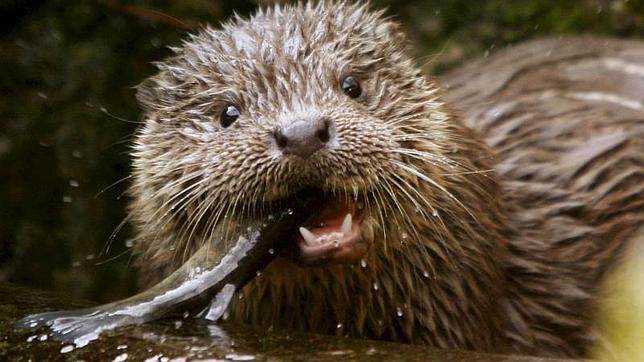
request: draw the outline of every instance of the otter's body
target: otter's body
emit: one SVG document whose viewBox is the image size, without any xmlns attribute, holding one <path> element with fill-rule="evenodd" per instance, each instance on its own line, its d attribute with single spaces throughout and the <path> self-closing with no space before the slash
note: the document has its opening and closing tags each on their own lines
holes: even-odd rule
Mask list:
<svg viewBox="0 0 644 362">
<path fill-rule="evenodd" d="M 311 187 L 323 191 L 329 200 L 311 213 L 317 225 L 303 225 L 316 237 L 347 230 L 336 245 L 309 243 L 305 233 L 286 236 L 299 246 L 299 258 L 279 257 L 247 287 L 230 309 L 232 319 L 266 326 L 428 344 L 440 347 L 557 355 L 582 355 L 594 337 L 591 326 L 596 284 L 644 218 L 644 44 L 583 40 L 537 42 L 507 51 L 447 76 L 443 90 L 421 74 L 407 53 L 404 38 L 397 25 L 362 6 L 324 2 L 318 5 L 268 9 L 247 20 L 236 19 L 221 30 L 208 29 L 176 48 L 176 56 L 159 65 L 160 72 L 138 88 L 145 121 L 136 139 L 131 212 L 140 236 L 135 248 L 144 283 L 159 279 L 205 242 L 225 249 L 219 238 L 237 221 L 271 213 L 283 198 Z M 345 213 L 354 217 L 349 229 L 338 226 Z"/>
</svg>

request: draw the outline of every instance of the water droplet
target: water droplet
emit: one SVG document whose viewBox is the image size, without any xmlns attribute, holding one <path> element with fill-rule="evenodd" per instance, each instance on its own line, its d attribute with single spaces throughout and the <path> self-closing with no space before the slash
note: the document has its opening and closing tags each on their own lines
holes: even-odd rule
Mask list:
<svg viewBox="0 0 644 362">
<path fill-rule="evenodd" d="M 257 277 L 261 276 L 262 272 L 258 270 L 257 272 L 256 270 L 256 275 Z"/>
<path fill-rule="evenodd" d="M 128 239 L 126 240 L 125 241 L 125 245 L 128 249 L 129 248 L 133 247 L 134 243 L 135 240 L 133 239 Z"/>
<path fill-rule="evenodd" d="M 377 291 L 379 290 L 379 286 L 377 282 L 374 282 L 373 284 L 373 288 L 376 292 Z"/>
<path fill-rule="evenodd" d="M 276 251 L 272 248 L 271 247 L 268 251 L 269 254 L 273 255 L 275 252 Z"/>
<path fill-rule="evenodd" d="M 366 268 L 367 266 L 367 261 L 365 259 L 361 259 L 360 264 L 362 268 Z"/>
<path fill-rule="evenodd" d="M 240 300 L 244 298 L 244 295 L 243 294 L 239 294 L 238 297 L 239 301 Z"/>
<path fill-rule="evenodd" d="M 186 319 L 190 316 L 190 313 L 186 311 L 186 312 L 183 313 L 183 318 Z"/>
<path fill-rule="evenodd" d="M 432 212 L 432 216 L 437 217 L 439 215 L 438 210 L 434 209 Z"/>
<path fill-rule="evenodd" d="M 177 329 L 177 330 L 181 328 L 183 323 L 184 322 L 177 320 L 179 321 L 175 321 L 174 324 L 175 329 Z"/>
<path fill-rule="evenodd" d="M 396 310 L 396 314 L 398 317 L 402 317 L 404 314 L 401 308 L 399 307 L 397 307 Z"/>
<path fill-rule="evenodd" d="M 274 215 L 270 214 L 267 216 L 267 218 L 269 221 L 274 219 Z"/>
<path fill-rule="evenodd" d="M 336 327 L 338 329 L 339 329 L 343 328 L 343 324 L 342 323 L 338 323 Z"/>
<path fill-rule="evenodd" d="M 293 210 L 289 208 L 287 211 L 288 216 L 289 215 L 291 215 L 295 212 Z"/>
<path fill-rule="evenodd" d="M 117 356 L 113 359 L 113 362 L 122 362 L 127 360 L 128 358 L 128 354 L 126 353 L 124 353 Z"/>
<path fill-rule="evenodd" d="M 225 358 L 229 360 L 236 361 L 248 361 L 255 360 L 255 356 L 251 355 L 243 355 L 237 354 L 231 353 L 233 354 L 229 354 L 225 355 Z"/>
<path fill-rule="evenodd" d="M 46 341 L 48 339 L 48 335 L 46 334 L 42 334 L 44 335 L 40 335 L 38 338 L 39 341 Z"/>
<path fill-rule="evenodd" d="M 401 234 L 401 238 L 403 239 L 407 239 L 408 237 L 408 233 L 403 231 Z"/>
<path fill-rule="evenodd" d="M 34 336 L 29 336 L 26 341 L 28 342 L 32 342 L 33 341 L 39 336 L 36 335 L 32 335 Z"/>
<path fill-rule="evenodd" d="M 71 203 L 73 201 L 72 197 L 68 195 L 64 195 L 62 199 L 63 202 L 66 203 Z"/>
<path fill-rule="evenodd" d="M 72 187 L 79 187 L 79 182 L 76 180 L 72 179 L 70 180 L 69 181 L 69 185 Z"/>
<path fill-rule="evenodd" d="M 118 350 L 126 349 L 129 347 L 126 345 L 119 345 L 115 348 Z"/>
<path fill-rule="evenodd" d="M 63 347 L 62 347 L 60 351 L 60 353 L 66 353 L 70 352 L 74 350 L 74 346 L 72 345 L 67 345 Z"/>
<path fill-rule="evenodd" d="M 423 271 L 423 277 L 428 278 L 429 278 L 429 273 L 427 271 Z"/>
</svg>

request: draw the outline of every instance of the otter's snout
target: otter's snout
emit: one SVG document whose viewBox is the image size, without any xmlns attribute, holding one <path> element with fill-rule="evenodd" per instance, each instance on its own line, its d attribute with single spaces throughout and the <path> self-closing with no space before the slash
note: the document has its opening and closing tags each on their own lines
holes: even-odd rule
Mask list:
<svg viewBox="0 0 644 362">
<path fill-rule="evenodd" d="M 315 119 L 298 119 L 285 126 L 277 128 L 273 133 L 277 145 L 284 154 L 293 154 L 305 159 L 309 157 L 317 151 L 325 147 L 331 138 L 331 122 L 325 118 L 317 118 Z"/>
</svg>

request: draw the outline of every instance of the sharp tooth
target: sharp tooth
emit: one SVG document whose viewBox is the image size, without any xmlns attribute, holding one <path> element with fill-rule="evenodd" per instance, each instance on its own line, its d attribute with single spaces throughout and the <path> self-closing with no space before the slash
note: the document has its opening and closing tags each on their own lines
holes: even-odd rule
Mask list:
<svg viewBox="0 0 644 362">
<path fill-rule="evenodd" d="M 343 235 L 347 235 L 351 232 L 352 224 L 352 216 L 350 213 L 346 215 L 344 219 L 341 227 L 341 231 Z"/>
<path fill-rule="evenodd" d="M 313 233 L 304 227 L 299 227 L 299 231 L 301 235 L 306 242 L 311 245 L 314 245 L 318 243 L 317 238 Z"/>
</svg>

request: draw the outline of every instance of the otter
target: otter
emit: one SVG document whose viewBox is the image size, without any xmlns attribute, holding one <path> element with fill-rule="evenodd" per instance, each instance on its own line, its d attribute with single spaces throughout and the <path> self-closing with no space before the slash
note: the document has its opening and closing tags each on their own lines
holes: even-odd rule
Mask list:
<svg viewBox="0 0 644 362">
<path fill-rule="evenodd" d="M 615 71 L 629 62 L 617 57 L 594 60 L 605 46 L 581 39 L 574 48 L 555 38 L 535 47 L 512 49 L 523 57 L 506 54 L 486 60 L 447 76 L 443 90 L 416 65 L 400 25 L 362 3 L 323 1 L 316 4 L 280 5 L 260 10 L 248 19 L 237 16 L 219 29 L 208 27 L 186 39 L 170 58 L 156 64 L 159 71 L 136 88 L 144 119 L 134 139 L 130 216 L 138 234 L 134 251 L 142 285 L 148 285 L 169 274 L 205 243 L 226 251 L 228 229 L 242 221 L 270 217 L 289 196 L 315 191 L 323 195 L 309 222 L 286 236 L 290 245 L 238 294 L 229 308 L 229 320 L 269 327 L 432 345 L 438 347 L 557 356 L 582 356 L 597 336 L 591 325 L 597 284 L 644 219 L 644 120 L 641 93 L 632 92 L 632 101 L 592 91 L 593 82 L 584 82 L 578 90 L 573 76 L 598 70 Z M 630 54 L 631 73 L 641 77 L 644 45 L 633 41 Z M 564 69 L 554 61 L 551 68 L 531 67 L 549 51 L 553 60 L 572 61 L 576 67 Z M 586 45 L 587 62 L 573 51 L 580 41 Z M 631 89 L 642 89 L 642 82 L 631 81 Z"/>
</svg>

